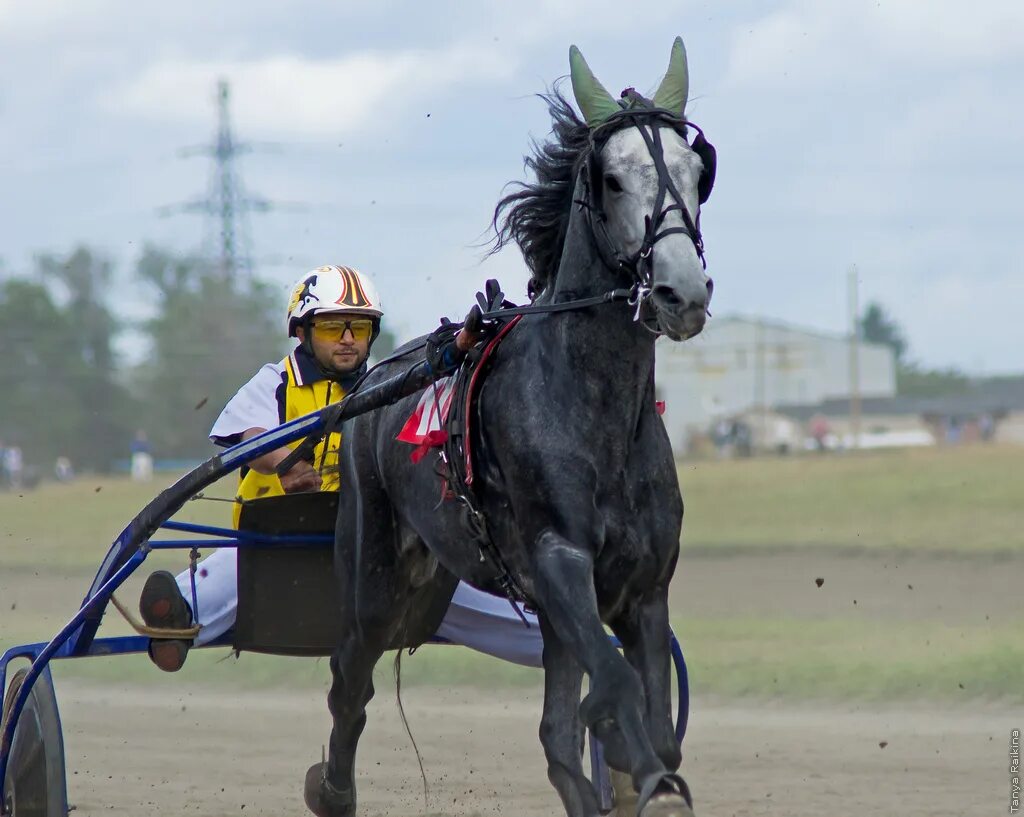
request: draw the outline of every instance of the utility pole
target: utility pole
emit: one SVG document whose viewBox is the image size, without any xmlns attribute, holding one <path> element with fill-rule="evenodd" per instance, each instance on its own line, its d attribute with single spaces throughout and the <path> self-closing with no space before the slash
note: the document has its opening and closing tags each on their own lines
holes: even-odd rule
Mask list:
<svg viewBox="0 0 1024 817">
<path fill-rule="evenodd" d="M 249 276 L 252 272 L 251 245 L 247 228 L 247 214 L 251 212 L 266 212 L 275 206 L 265 199 L 246 195 L 236 164 L 237 156 L 252 151 L 252 145 L 235 141 L 230 120 L 230 87 L 226 80 L 220 79 L 217 84 L 216 100 L 218 125 L 215 143 L 182 149 L 180 156 L 207 155 L 214 160 L 206 197 L 181 204 L 160 208 L 160 215 L 170 215 L 176 213 L 200 213 L 208 217 L 208 231 L 216 234 L 216 251 L 208 254 L 216 256 L 216 269 L 223 280 L 233 280 L 239 276 Z"/>
<path fill-rule="evenodd" d="M 754 382 L 755 394 L 755 404 L 757 408 L 758 429 L 760 436 L 760 443 L 763 447 L 767 438 L 767 387 L 765 326 L 762 318 L 758 317 L 754 326 L 755 338 L 754 360 L 755 366 L 755 378 Z"/>
<path fill-rule="evenodd" d="M 861 434 L 861 406 L 859 356 L 859 345 L 860 327 L 858 299 L 858 284 L 857 269 L 855 265 L 848 270 L 848 298 L 850 315 L 849 360 L 850 422 L 852 442 L 852 448 L 859 449 Z"/>
</svg>

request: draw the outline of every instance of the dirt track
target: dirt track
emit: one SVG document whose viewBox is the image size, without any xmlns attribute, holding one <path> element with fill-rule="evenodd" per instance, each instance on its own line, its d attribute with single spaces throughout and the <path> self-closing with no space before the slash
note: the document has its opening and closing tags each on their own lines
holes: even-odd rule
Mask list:
<svg viewBox="0 0 1024 817">
<path fill-rule="evenodd" d="M 699 815 L 879 816 L 980 817 L 1006 813 L 1009 801 L 1008 744 L 1010 729 L 1024 724 L 1024 711 L 913 709 L 826 709 L 699 703 L 693 713 L 683 769 L 695 792 Z M 67 745 L 70 798 L 82 817 L 97 815 L 304 815 L 300 785 L 307 765 L 319 759 L 317 750 L 328 734 L 322 693 L 155 692 L 136 687 L 116 692 L 65 683 L 60 689 Z M 423 754 L 430 790 L 426 808 L 418 769 L 388 690 L 374 703 L 360 758 L 360 814 L 365 815 L 479 814 L 554 815 L 563 813 L 546 777 L 536 733 L 540 698 L 533 692 L 492 700 L 482 691 L 415 688 L 405 694 L 406 709 Z"/>
<path fill-rule="evenodd" d="M 850 616 L 852 599 L 858 599 L 857 616 L 888 621 L 928 620 L 957 625 L 1024 618 L 1024 593 L 1019 592 L 1024 560 L 1020 557 L 940 557 L 913 554 L 792 552 L 733 555 L 689 555 L 684 552 L 672 585 L 671 610 L 680 617 L 694 611 L 703 616 L 778 616 L 814 619 Z M 0 619 L 0 644 L 6 644 L 5 625 L 41 639 L 53 634 L 73 614 L 92 578 L 92 572 L 71 575 L 35 570 L 0 571 L 0 597 L 11 604 Z M 126 599 L 135 598 L 147 570 L 141 570 L 119 594 Z M 822 576 L 825 585 L 819 589 L 813 580 Z"/>
<path fill-rule="evenodd" d="M 737 815 L 925 817 L 984 817 L 1007 813 L 1009 802 L 1008 742 L 1011 729 L 1024 727 L 1024 708 L 1008 709 L 985 703 L 946 711 L 939 706 L 809 707 L 694 700 L 683 770 L 694 791 L 700 817 Z M 75 817 L 159 815 L 305 815 L 300 782 L 329 733 L 323 692 L 259 693 L 191 688 L 184 678 L 180 686 L 94 686 L 60 678 L 58 693 L 67 741 L 69 790 Z M 425 808 L 417 763 L 400 725 L 390 689 L 382 689 L 373 707 L 359 762 L 361 815 L 513 815 L 554 817 L 564 812 L 548 782 L 536 733 L 540 704 L 538 692 L 500 688 L 491 699 L 478 689 L 439 690 L 416 686 L 404 693 L 407 711 L 424 757 L 431 791 Z M 987 616 L 1021 620 L 1024 598 L 1019 591 L 1020 561 L 795 553 L 685 559 L 673 588 L 673 609 L 710 615 L 785 615 L 815 618 L 856 614 L 884 621 L 984 622 Z M 2 622 L 45 638 L 63 622 L 90 577 L 8 573 L 0 578 L 0 596 L 11 603 Z"/>
</svg>

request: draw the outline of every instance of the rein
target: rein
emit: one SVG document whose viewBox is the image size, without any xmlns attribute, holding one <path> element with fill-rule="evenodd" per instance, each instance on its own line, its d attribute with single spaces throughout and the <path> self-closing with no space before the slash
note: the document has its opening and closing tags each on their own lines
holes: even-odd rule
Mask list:
<svg viewBox="0 0 1024 817">
<path fill-rule="evenodd" d="M 443 318 L 440 327 L 432 334 L 404 345 L 366 370 L 355 382 L 340 402 L 328 406 L 324 428 L 308 436 L 276 467 L 276 472 L 280 477 L 301 460 L 311 461 L 315 447 L 327 435 L 334 432 L 341 421 L 344 406 L 356 396 L 368 377 L 380 367 L 401 360 L 411 353 L 424 348 L 428 348 L 428 360 L 431 351 L 464 326 L 465 322 L 456 323 Z M 481 319 L 493 328 L 525 315 L 574 311 L 623 300 L 637 306 L 643 297 L 638 288 L 610 290 L 602 295 L 556 303 L 517 306 L 506 300 L 496 281 L 487 281 L 486 294 L 477 292 L 477 300 Z M 424 364 L 417 359 L 397 380 L 412 378 Z M 387 405 L 393 394 L 382 398 L 380 406 Z M 444 371 L 437 371 L 434 381 L 446 375 Z M 407 391 L 403 386 L 398 386 L 393 393 Z M 373 409 L 366 406 L 359 413 Z"/>
<path fill-rule="evenodd" d="M 565 312 L 583 309 L 598 305 L 620 301 L 630 301 L 636 297 L 636 286 L 632 289 L 619 289 L 611 290 L 601 295 L 561 302 L 529 305 L 520 307 L 512 305 L 504 306 L 486 303 L 479 292 L 477 296 L 478 302 L 481 306 L 481 315 L 484 320 L 507 321 L 515 317 L 532 314 Z"/>
</svg>

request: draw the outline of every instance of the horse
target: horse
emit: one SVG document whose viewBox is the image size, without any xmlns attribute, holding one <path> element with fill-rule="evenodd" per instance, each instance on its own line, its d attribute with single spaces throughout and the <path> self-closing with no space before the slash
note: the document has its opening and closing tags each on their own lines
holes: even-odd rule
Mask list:
<svg viewBox="0 0 1024 817">
<path fill-rule="evenodd" d="M 685 47 L 676 38 L 665 77 L 651 100 L 628 88 L 617 101 L 602 87 L 575 46 L 570 49 L 571 84 L 583 120 L 557 88 L 543 95 L 553 119 L 552 137 L 526 160 L 535 177 L 501 198 L 494 212 L 495 247 L 517 242 L 531 273 L 529 311 L 496 349 L 477 397 L 473 435 L 474 507 L 439 499 L 438 458 L 415 461 L 394 440 L 416 404 L 416 395 L 345 423 L 335 557 L 343 604 L 344 639 L 331 658 L 333 683 L 327 699 L 333 720 L 328 760 L 310 767 L 305 783 L 305 803 L 319 817 L 353 817 L 356 808 L 355 757 L 373 690 L 372 671 L 386 649 L 424 642 L 438 625 L 458 579 L 535 607 L 543 639 L 544 701 L 539 733 L 551 780 L 569 817 L 597 817 L 599 800 L 582 767 L 584 724 L 602 741 L 608 765 L 631 776 L 641 817 L 693 815 L 690 792 L 677 771 L 682 759 L 671 722 L 668 590 L 679 553 L 683 506 L 672 450 L 656 406 L 653 373 L 657 337 L 683 341 L 702 332 L 713 287 L 706 272 L 699 221 L 714 180 L 715 150 L 684 114 L 689 83 Z M 417 356 L 411 351 L 372 374 L 367 383 L 393 376 Z M 467 532 L 467 514 L 479 517 L 474 536 Z M 589 693 L 581 701 L 583 673 L 590 677 Z M 603 625 L 609 624 L 623 652 L 609 638 Z"/>
</svg>

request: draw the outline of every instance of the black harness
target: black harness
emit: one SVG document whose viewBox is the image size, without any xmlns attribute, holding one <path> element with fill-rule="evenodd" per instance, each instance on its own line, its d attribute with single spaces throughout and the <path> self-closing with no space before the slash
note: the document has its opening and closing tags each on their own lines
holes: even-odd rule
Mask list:
<svg viewBox="0 0 1024 817">
<path fill-rule="evenodd" d="M 651 292 L 655 243 L 669 235 L 680 233 L 688 235 L 706 269 L 703 243 L 699 228 L 699 212 L 692 218 L 666 166 L 659 126 L 669 124 L 686 139 L 687 128 L 698 132 L 690 147 L 702 160 L 702 171 L 698 183 L 698 199 L 702 205 L 710 196 L 716 173 L 716 152 L 699 127 L 651 103 L 630 90 L 624 93 L 626 107 L 593 130 L 589 155 L 579 171 L 585 198 L 573 201 L 585 212 L 600 259 L 609 270 L 630 275 L 631 287 L 614 289 L 600 295 L 566 301 L 517 306 L 507 301 L 496 280 L 487 281 L 484 293 L 477 293 L 476 321 L 483 330 L 484 341 L 475 346 L 451 375 L 456 378 L 442 451 L 440 475 L 445 479 L 447 497 L 456 499 L 464 508 L 463 522 L 479 549 L 481 561 L 490 561 L 502 590 L 524 623 L 529 626 L 519 604 L 531 605 L 530 598 L 514 576 L 492 538 L 475 491 L 467 477 L 466 465 L 469 454 L 471 411 L 479 421 L 479 402 L 470 394 L 484 356 L 484 348 L 518 316 L 579 310 L 623 300 L 636 307 L 636 320 Z M 638 128 L 650 153 L 658 175 L 658 189 L 652 213 L 645 217 L 645 234 L 639 249 L 627 256 L 613 242 L 607 231 L 607 215 L 603 207 L 601 152 L 613 132 L 629 126 Z M 444 320 L 433 334 L 405 345 L 361 375 L 346 400 L 359 400 L 357 394 L 365 378 L 379 366 L 397 361 L 422 348 L 434 381 L 452 371 L 445 356 L 462 324 Z M 381 406 L 395 402 L 401 394 L 409 393 L 402 381 L 421 368 L 418 362 L 392 380 L 372 402 Z M 278 467 L 281 474 L 316 442 L 311 436 Z M 678 209 L 684 226 L 662 228 L 666 216 Z M 341 421 L 340 404 L 336 416 L 326 423 L 325 434 Z M 374 409 L 369 404 L 351 415 Z M 670 194 L 675 203 L 665 205 Z M 645 322 L 656 333 L 657 327 Z"/>
<path fill-rule="evenodd" d="M 699 127 L 653 105 L 632 91 L 625 92 L 630 106 L 615 114 L 592 132 L 589 156 L 579 171 L 585 198 L 573 201 L 585 212 L 601 260 L 611 271 L 628 273 L 632 280 L 632 288 L 612 290 L 601 295 L 555 303 L 535 303 L 521 308 L 507 302 L 496 280 L 487 282 L 485 293 L 476 294 L 481 318 L 494 329 L 521 315 L 581 310 L 605 303 L 624 300 L 637 307 L 637 319 L 651 290 L 654 248 L 657 242 L 671 234 L 684 233 L 690 238 L 702 263 L 706 269 L 703 243 L 699 228 L 699 212 L 692 218 L 665 162 L 660 126 L 667 123 L 685 138 L 687 127 L 698 133 L 690 146 L 702 160 L 702 171 L 698 183 L 698 199 L 702 205 L 710 196 L 716 172 L 716 152 Z M 479 547 L 481 561 L 489 561 L 499 577 L 497 582 L 519 616 L 526 622 L 518 603 L 531 601 L 522 587 L 518 584 L 491 536 L 478 499 L 467 477 L 467 467 L 471 411 L 479 421 L 479 407 L 471 391 L 480 364 L 483 345 L 477 345 L 457 371 L 441 457 L 441 474 L 447 483 L 449 495 L 459 501 L 464 509 L 464 525 Z M 653 160 L 658 177 L 658 189 L 652 213 L 645 217 L 645 234 L 639 250 L 628 256 L 615 246 L 607 230 L 607 215 L 603 207 L 601 152 L 613 132 L 629 126 L 638 128 Z M 680 212 L 683 226 L 663 228 L 666 216 L 676 209 Z M 675 202 L 666 205 L 669 194 Z"/>
<path fill-rule="evenodd" d="M 478 428 L 481 421 L 479 396 L 473 392 L 474 384 L 486 374 L 489 354 L 504 335 L 514 327 L 516 318 L 508 322 L 484 344 L 479 344 L 468 353 L 462 365 L 453 376 L 455 380 L 448 416 L 445 423 L 445 437 L 440 455 L 438 472 L 445 482 L 445 498 L 457 500 L 462 507 L 462 523 L 477 546 L 481 562 L 489 562 L 495 573 L 497 583 L 517 614 L 526 626 L 530 626 L 519 604 L 531 605 L 530 597 L 517 580 L 490 533 L 486 519 L 470 479 L 473 457 L 470 450 L 474 424 Z M 503 297 L 496 281 L 487 281 L 489 293 L 497 293 L 499 298 Z M 475 437 L 478 444 L 483 439 L 478 432 Z"/>
</svg>

